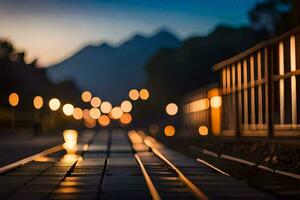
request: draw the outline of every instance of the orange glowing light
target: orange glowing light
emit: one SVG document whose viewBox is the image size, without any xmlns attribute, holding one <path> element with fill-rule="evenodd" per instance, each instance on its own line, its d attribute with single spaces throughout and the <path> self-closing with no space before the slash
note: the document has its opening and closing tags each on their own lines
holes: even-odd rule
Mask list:
<svg viewBox="0 0 300 200">
<path fill-rule="evenodd" d="M 222 103 L 222 98 L 219 96 L 215 96 L 211 98 L 210 103 L 210 104 L 212 108 L 217 108 L 221 107 Z"/>
<path fill-rule="evenodd" d="M 147 89 L 143 89 L 141 90 L 140 90 L 139 94 L 141 99 L 143 100 L 147 100 L 148 99 L 150 95 Z"/>
<path fill-rule="evenodd" d="M 121 108 L 123 111 L 124 112 L 129 113 L 132 109 L 132 105 L 130 101 L 126 100 L 121 103 Z"/>
<path fill-rule="evenodd" d="M 83 102 L 90 102 L 90 101 L 92 97 L 92 96 L 91 92 L 87 91 L 84 91 L 81 96 Z"/>
<path fill-rule="evenodd" d="M 57 111 L 60 107 L 60 103 L 59 99 L 55 98 L 52 98 L 49 102 L 49 106 L 52 111 Z"/>
<path fill-rule="evenodd" d="M 169 103 L 166 107 L 166 112 L 167 114 L 172 116 L 177 114 L 178 110 L 178 106 L 174 103 Z"/>
<path fill-rule="evenodd" d="M 108 113 L 112 110 L 112 106 L 110 102 L 106 101 L 105 101 L 101 104 L 100 108 L 102 113 L 106 113 L 107 114 Z"/>
<path fill-rule="evenodd" d="M 74 110 L 74 106 L 71 104 L 68 103 L 64 105 L 63 108 L 63 113 L 67 116 L 71 116 L 73 114 Z"/>
<path fill-rule="evenodd" d="M 198 132 L 199 130 L 199 134 L 203 136 L 209 135 L 208 134 L 208 130 L 207 126 L 200 126 Z"/>
<path fill-rule="evenodd" d="M 138 100 L 139 96 L 139 91 L 135 89 L 131 89 L 133 90 L 130 90 L 129 95 L 130 99 L 132 99 L 134 101 Z"/>
<path fill-rule="evenodd" d="M 96 120 L 92 119 L 85 119 L 84 121 L 84 125 L 88 128 L 94 128 L 95 127 L 97 123 L 96 124 Z"/>
<path fill-rule="evenodd" d="M 33 103 L 34 107 L 37 109 L 41 109 L 43 105 L 43 98 L 40 96 L 36 96 L 35 98 L 34 96 Z"/>
<path fill-rule="evenodd" d="M 100 126 L 105 127 L 109 125 L 110 123 L 110 118 L 106 115 L 101 115 L 98 120 L 98 122 Z"/>
<path fill-rule="evenodd" d="M 175 135 L 175 127 L 171 125 L 169 125 L 164 128 L 164 132 L 166 136 L 170 137 Z"/>
<path fill-rule="evenodd" d="M 130 113 L 125 113 L 121 116 L 120 121 L 122 124 L 127 124 L 131 123 L 132 119 L 132 117 Z"/>
<path fill-rule="evenodd" d="M 110 113 L 112 118 L 115 119 L 120 119 L 121 118 L 123 114 L 123 110 L 119 107 L 114 107 L 111 111 Z"/>
<path fill-rule="evenodd" d="M 101 116 L 101 113 L 99 109 L 97 108 L 91 108 L 89 112 L 89 114 L 91 117 L 91 118 L 96 120 L 97 119 Z"/>
<path fill-rule="evenodd" d="M 63 135 L 65 143 L 64 142 L 63 146 L 68 152 L 71 151 L 75 151 L 77 146 L 77 144 L 78 132 L 76 130 L 68 129 L 63 131 Z"/>
<path fill-rule="evenodd" d="M 19 103 L 19 97 L 17 93 L 12 93 L 9 95 L 9 99 L 8 99 L 11 106 L 16 107 Z"/>
<path fill-rule="evenodd" d="M 87 120 L 90 119 L 92 119 L 89 113 L 89 109 L 84 109 L 83 112 L 83 118 Z"/>
<path fill-rule="evenodd" d="M 81 108 L 77 107 L 78 108 L 74 108 L 73 116 L 75 118 L 73 119 L 80 120 L 83 118 L 83 112 Z"/>
<path fill-rule="evenodd" d="M 93 97 L 90 102 L 92 107 L 96 107 L 95 108 L 100 106 L 101 102 L 101 99 L 98 97 Z"/>
</svg>

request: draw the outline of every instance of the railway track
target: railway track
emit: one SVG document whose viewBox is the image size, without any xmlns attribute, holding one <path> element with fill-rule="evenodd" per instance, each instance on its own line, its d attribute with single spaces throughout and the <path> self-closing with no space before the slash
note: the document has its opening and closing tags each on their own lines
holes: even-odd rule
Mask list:
<svg viewBox="0 0 300 200">
<path fill-rule="evenodd" d="M 153 199 L 239 199 L 247 197 L 255 199 L 273 199 L 273 197 L 247 187 L 244 183 L 232 179 L 228 174 L 213 166 L 208 166 L 208 163 L 201 165 L 171 151 L 167 149 L 150 137 L 141 132 L 132 131 L 129 134 L 133 147 L 136 152 L 135 156 L 139 165 L 143 172 Z"/>
<path fill-rule="evenodd" d="M 197 152 L 197 161 L 209 165 L 218 169 L 222 169 L 226 173 L 230 174 L 240 179 L 247 180 L 249 184 L 260 189 L 275 195 L 280 199 L 300 199 L 300 175 L 280 170 L 272 169 L 266 166 L 244 159 L 225 154 L 219 153 L 209 150 L 201 148 L 197 146 L 191 146 L 190 149 L 195 152 Z"/>
<path fill-rule="evenodd" d="M 76 199 L 150 199 L 158 200 L 165 199 L 199 199 L 203 200 L 210 199 L 240 199 L 246 197 L 258 199 L 273 199 L 273 197 L 248 186 L 244 182 L 238 181 L 207 166 L 167 148 L 142 132 L 131 131 L 128 135 L 124 130 L 115 129 L 110 131 L 84 131 L 79 138 L 79 147 L 76 152 L 66 152 L 60 145 L 24 159 L 2 169 L 0 176 L 0 199 L 35 199 L 39 200 Z"/>
</svg>

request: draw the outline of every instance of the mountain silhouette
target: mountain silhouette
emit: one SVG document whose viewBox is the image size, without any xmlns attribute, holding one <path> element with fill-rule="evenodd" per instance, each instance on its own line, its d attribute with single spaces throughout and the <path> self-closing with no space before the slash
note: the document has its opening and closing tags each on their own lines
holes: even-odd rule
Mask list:
<svg viewBox="0 0 300 200">
<path fill-rule="evenodd" d="M 132 88 L 140 88 L 144 86 L 146 79 L 145 77 L 144 66 L 148 59 L 157 51 L 162 48 L 176 48 L 180 46 L 180 40 L 167 30 L 161 30 L 150 37 L 146 37 L 142 35 L 138 34 L 128 40 L 117 47 L 113 47 L 106 43 L 96 46 L 91 45 L 84 48 L 62 62 L 49 67 L 47 70 L 48 77 L 55 82 L 59 82 L 65 80 L 74 80 L 80 88 L 90 90 L 96 95 L 113 102 L 118 103 L 128 95 L 128 91 Z"/>
</svg>

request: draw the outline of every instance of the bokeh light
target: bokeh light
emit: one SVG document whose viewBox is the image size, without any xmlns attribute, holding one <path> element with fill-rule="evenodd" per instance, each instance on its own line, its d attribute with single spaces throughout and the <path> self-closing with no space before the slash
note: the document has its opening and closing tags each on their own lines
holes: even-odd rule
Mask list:
<svg viewBox="0 0 300 200">
<path fill-rule="evenodd" d="M 69 129 L 71 130 L 67 130 L 63 131 L 63 135 L 65 143 L 64 142 L 63 146 L 69 153 L 71 151 L 72 152 L 76 150 L 78 134 L 79 133 L 75 130 Z"/>
<path fill-rule="evenodd" d="M 91 118 L 89 119 L 85 119 L 84 121 L 84 125 L 88 128 L 94 128 L 97 124 L 96 120 Z"/>
<path fill-rule="evenodd" d="M 209 135 L 208 134 L 208 130 L 207 126 L 200 126 L 198 132 L 199 130 L 199 134 L 203 136 Z"/>
<path fill-rule="evenodd" d="M 40 96 L 35 96 L 33 100 L 33 104 L 36 109 L 41 109 L 43 105 L 43 98 Z"/>
<path fill-rule="evenodd" d="M 166 112 L 167 114 L 172 116 L 177 114 L 178 110 L 178 106 L 174 103 L 169 103 L 166 107 Z"/>
<path fill-rule="evenodd" d="M 108 112 L 109 114 L 112 109 L 112 104 L 110 102 L 106 101 L 105 101 L 101 104 L 100 109 L 102 113 L 106 113 L 107 114 Z"/>
<path fill-rule="evenodd" d="M 16 107 L 19 103 L 19 97 L 17 93 L 12 93 L 9 95 L 9 99 L 7 100 L 9 100 L 9 104 L 14 107 Z"/>
<path fill-rule="evenodd" d="M 90 119 L 92 119 L 89 113 L 90 112 L 89 109 L 84 109 L 83 112 L 83 118 L 87 120 Z"/>
<path fill-rule="evenodd" d="M 68 103 L 64 105 L 63 108 L 63 113 L 67 116 L 71 116 L 73 114 L 74 110 L 74 106 L 72 104 Z"/>
<path fill-rule="evenodd" d="M 123 111 L 124 112 L 129 113 L 127 112 L 131 112 L 132 108 L 132 105 L 130 101 L 126 100 L 121 103 L 121 108 Z"/>
<path fill-rule="evenodd" d="M 110 123 L 110 118 L 106 115 L 102 115 L 98 118 L 98 122 L 100 126 L 105 127 L 109 125 Z"/>
<path fill-rule="evenodd" d="M 210 103 L 211 107 L 214 108 L 219 108 L 222 104 L 222 98 L 219 96 L 215 96 L 211 98 Z"/>
<path fill-rule="evenodd" d="M 129 91 L 129 98 L 133 100 L 134 101 L 138 100 L 139 96 L 139 91 L 135 89 L 133 89 Z"/>
<path fill-rule="evenodd" d="M 93 97 L 90 102 L 92 107 L 96 107 L 94 108 L 99 107 L 100 107 L 101 103 L 101 99 L 98 97 Z"/>
<path fill-rule="evenodd" d="M 130 113 L 125 113 L 121 116 L 120 121 L 122 124 L 127 124 L 131 123 L 132 119 L 132 117 Z"/>
<path fill-rule="evenodd" d="M 83 112 L 81 108 L 77 107 L 75 108 L 74 109 L 73 115 L 74 119 L 79 120 L 81 120 L 83 117 Z"/>
<path fill-rule="evenodd" d="M 92 96 L 91 92 L 87 91 L 84 91 L 81 96 L 83 102 L 90 102 L 90 101 L 92 97 Z"/>
<path fill-rule="evenodd" d="M 115 119 L 120 119 L 121 118 L 123 114 L 123 110 L 119 107 L 114 107 L 111 111 L 110 113 L 112 118 Z"/>
<path fill-rule="evenodd" d="M 99 109 L 97 108 L 91 108 L 89 112 L 89 114 L 91 117 L 91 118 L 96 120 L 97 119 L 101 116 L 101 113 Z"/>
<path fill-rule="evenodd" d="M 156 124 L 154 124 L 149 127 L 149 131 L 151 134 L 155 134 L 159 132 L 159 126 Z"/>
<path fill-rule="evenodd" d="M 55 98 L 52 98 L 49 102 L 49 108 L 53 111 L 57 111 L 60 107 L 60 103 L 59 99 Z"/>
<path fill-rule="evenodd" d="M 147 89 L 141 89 L 139 93 L 140 98 L 143 100 L 147 100 L 148 99 L 150 95 Z"/>
<path fill-rule="evenodd" d="M 166 136 L 170 137 L 175 135 L 175 127 L 171 125 L 167 125 L 164 129 L 164 132 Z"/>
</svg>

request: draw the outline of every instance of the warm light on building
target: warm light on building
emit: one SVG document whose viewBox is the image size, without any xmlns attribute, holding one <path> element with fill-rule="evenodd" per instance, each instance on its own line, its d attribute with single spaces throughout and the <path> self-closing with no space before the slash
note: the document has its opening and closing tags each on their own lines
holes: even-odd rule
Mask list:
<svg viewBox="0 0 300 200">
<path fill-rule="evenodd" d="M 105 127 L 109 125 L 110 123 L 110 118 L 106 115 L 102 115 L 98 118 L 98 122 L 100 126 Z"/>
<path fill-rule="evenodd" d="M 49 102 L 49 108 L 53 111 L 57 111 L 60 107 L 60 103 L 59 99 L 55 98 L 52 98 Z"/>
<path fill-rule="evenodd" d="M 92 97 L 92 96 L 91 92 L 87 91 L 84 91 L 81 96 L 83 102 L 90 102 L 90 101 Z"/>
<path fill-rule="evenodd" d="M 101 113 L 99 109 L 97 108 L 91 108 L 89 112 L 89 114 L 91 117 L 91 118 L 96 120 L 97 119 L 101 116 Z"/>
<path fill-rule="evenodd" d="M 63 113 L 67 116 L 71 116 L 73 114 L 74 110 L 74 106 L 71 104 L 68 103 L 64 105 L 63 108 Z"/>
<path fill-rule="evenodd" d="M 148 99 L 150 95 L 147 89 L 142 89 L 141 91 L 140 89 L 139 95 L 142 100 L 147 100 Z"/>
<path fill-rule="evenodd" d="M 100 107 L 101 103 L 101 99 L 98 97 L 93 97 L 90 102 L 92 107 L 96 108 L 99 107 Z"/>
<path fill-rule="evenodd" d="M 65 143 L 64 142 L 63 146 L 68 152 L 73 151 L 77 150 L 76 149 L 77 144 L 78 132 L 75 130 L 70 129 L 68 130 L 63 131 L 63 135 Z"/>
<path fill-rule="evenodd" d="M 9 99 L 7 100 L 9 100 L 9 104 L 14 107 L 16 107 L 19 103 L 19 97 L 17 93 L 12 93 L 9 95 Z"/>
<path fill-rule="evenodd" d="M 221 107 L 222 103 L 222 98 L 219 96 L 215 96 L 211 98 L 210 103 L 210 104 L 212 108 L 217 108 Z"/>
<path fill-rule="evenodd" d="M 41 109 L 43 105 L 43 98 L 40 96 L 36 96 L 35 98 L 34 96 L 33 103 L 34 107 L 37 109 Z"/>
<path fill-rule="evenodd" d="M 73 119 L 80 120 L 83 118 L 83 112 L 81 108 L 77 107 L 78 108 L 74 108 L 73 116 L 75 118 Z"/>
<path fill-rule="evenodd" d="M 200 126 L 198 130 L 199 134 L 203 136 L 209 135 L 208 134 L 208 130 L 207 126 Z"/>
<path fill-rule="evenodd" d="M 119 107 L 114 107 L 111 111 L 110 113 L 112 118 L 115 119 L 120 119 L 121 118 L 123 114 L 123 110 Z"/>
<path fill-rule="evenodd" d="M 122 111 L 127 113 L 131 112 L 132 108 L 132 105 L 130 101 L 126 100 L 121 103 L 121 109 L 124 110 Z"/>
<path fill-rule="evenodd" d="M 175 127 L 171 125 L 169 125 L 164 128 L 164 132 L 166 136 L 170 137 L 175 135 Z"/>
<path fill-rule="evenodd" d="M 106 101 L 102 102 L 102 103 L 100 107 L 100 109 L 102 113 L 106 113 L 106 114 L 110 113 L 110 112 L 112 109 L 112 104 L 110 102 Z"/>
<path fill-rule="evenodd" d="M 131 89 L 133 90 L 130 90 L 129 95 L 130 99 L 132 99 L 134 101 L 138 100 L 139 96 L 139 91 L 135 89 Z"/>
<path fill-rule="evenodd" d="M 178 106 L 174 103 L 169 103 L 166 107 L 166 112 L 167 114 L 172 116 L 177 114 L 178 110 Z"/>
<path fill-rule="evenodd" d="M 210 103 L 208 98 L 205 98 L 198 100 L 190 103 L 189 107 L 189 111 L 187 112 L 197 112 L 205 110 L 209 108 L 209 103 Z"/>
<path fill-rule="evenodd" d="M 121 116 L 120 121 L 122 124 L 127 124 L 131 123 L 132 119 L 132 117 L 130 113 L 125 113 Z"/>
</svg>

